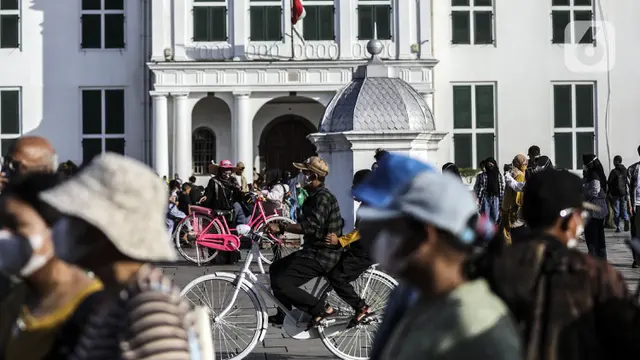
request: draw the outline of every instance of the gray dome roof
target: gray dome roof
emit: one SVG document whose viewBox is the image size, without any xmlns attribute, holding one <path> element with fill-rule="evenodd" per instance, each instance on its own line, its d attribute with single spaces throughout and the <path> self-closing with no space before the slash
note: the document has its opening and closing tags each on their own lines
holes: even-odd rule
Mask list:
<svg viewBox="0 0 640 360">
<path fill-rule="evenodd" d="M 432 113 L 422 96 L 409 84 L 400 78 L 386 77 L 365 77 L 355 78 L 335 95 L 325 110 L 319 131 L 325 133 L 352 131 L 408 131 L 423 132 L 436 130 Z"/>
<path fill-rule="evenodd" d="M 402 131 L 420 132 L 435 131 L 435 125 L 433 116 L 423 97 L 409 84 L 395 75 L 395 71 L 383 63 L 379 56 L 384 46 L 380 41 L 374 38 L 367 45 L 367 49 L 372 56 L 366 65 L 360 66 L 354 73 L 353 80 L 339 91 L 333 98 L 326 108 L 320 126 L 319 133 L 330 133 L 352 131 Z"/>
</svg>

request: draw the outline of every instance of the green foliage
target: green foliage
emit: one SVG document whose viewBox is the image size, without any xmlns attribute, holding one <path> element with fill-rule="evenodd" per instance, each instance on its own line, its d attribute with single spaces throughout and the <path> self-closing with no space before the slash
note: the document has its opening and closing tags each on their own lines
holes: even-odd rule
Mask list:
<svg viewBox="0 0 640 360">
<path fill-rule="evenodd" d="M 461 177 L 466 178 L 475 177 L 479 172 L 480 174 L 480 170 L 471 168 L 460 168 L 459 170 Z"/>
</svg>

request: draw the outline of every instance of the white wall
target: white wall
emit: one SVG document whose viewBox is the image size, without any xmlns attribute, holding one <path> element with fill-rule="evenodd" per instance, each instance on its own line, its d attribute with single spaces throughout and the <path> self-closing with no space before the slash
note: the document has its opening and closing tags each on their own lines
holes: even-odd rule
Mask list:
<svg viewBox="0 0 640 360">
<path fill-rule="evenodd" d="M 80 87 L 126 87 L 126 154 L 141 160 L 143 155 L 143 101 L 146 96 L 143 92 L 143 72 L 145 68 L 142 49 L 142 1 L 125 1 L 126 21 L 126 50 L 80 50 L 81 36 L 80 28 L 81 0 L 66 0 L 63 7 L 58 1 L 38 0 L 23 0 L 21 14 L 21 49 L 0 49 L 0 87 L 22 87 L 22 133 L 41 135 L 50 139 L 57 150 L 61 161 L 70 159 L 78 163 L 82 161 L 81 135 L 82 129 Z"/>
<path fill-rule="evenodd" d="M 628 164 L 638 158 L 636 149 L 640 142 L 640 121 L 636 118 L 640 110 L 640 103 L 637 99 L 637 92 L 640 75 L 637 65 L 640 50 L 634 45 L 638 28 L 636 15 L 640 10 L 640 2 L 605 0 L 600 1 L 605 19 L 615 27 L 615 39 L 610 39 L 611 46 L 615 41 L 615 49 L 611 48 L 610 55 L 615 58 L 615 66 L 610 73 L 611 89 L 609 136 L 610 153 L 607 149 L 606 125 L 607 85 L 607 73 L 573 73 L 565 64 L 564 46 L 551 43 L 551 0 L 501 1 L 495 2 L 496 45 L 451 45 L 450 1 L 434 2 L 434 55 L 440 62 L 434 69 L 435 87 L 435 116 L 438 130 L 451 131 L 453 126 L 452 82 L 474 82 L 497 81 L 497 160 L 501 163 L 509 162 L 517 153 L 525 153 L 531 144 L 539 145 L 543 153 L 553 158 L 553 124 L 552 81 L 597 81 L 597 150 L 606 167 L 607 159 L 620 153 Z M 453 152 L 450 134 L 439 151 L 441 159 L 453 159 Z M 604 43 L 600 41 L 598 51 L 604 54 Z"/>
</svg>

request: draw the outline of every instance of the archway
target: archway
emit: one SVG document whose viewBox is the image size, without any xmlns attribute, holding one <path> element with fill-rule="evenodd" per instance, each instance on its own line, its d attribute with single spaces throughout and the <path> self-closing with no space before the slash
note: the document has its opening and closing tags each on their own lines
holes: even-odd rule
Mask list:
<svg viewBox="0 0 640 360">
<path fill-rule="evenodd" d="M 292 164 L 294 162 L 300 162 L 310 156 L 316 155 L 316 151 L 315 147 L 306 137 L 317 130 L 307 119 L 293 114 L 287 114 L 279 117 L 273 120 L 263 131 L 260 141 L 259 149 L 260 155 L 267 169 L 272 169 L 276 168 L 285 171 L 287 170 L 295 173 L 295 169 Z"/>
</svg>

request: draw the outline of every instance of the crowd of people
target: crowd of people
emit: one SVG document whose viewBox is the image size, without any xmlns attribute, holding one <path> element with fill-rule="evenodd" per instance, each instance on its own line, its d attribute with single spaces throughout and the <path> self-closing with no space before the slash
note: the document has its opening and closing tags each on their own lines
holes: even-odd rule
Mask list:
<svg viewBox="0 0 640 360">
<path fill-rule="evenodd" d="M 270 223 L 267 232 L 276 235 L 291 233 L 305 236 L 302 249 L 275 261 L 269 269 L 272 293 L 287 308 L 295 307 L 310 314 L 309 328 L 317 326 L 337 312 L 324 298 L 316 298 L 298 287 L 314 278 L 324 276 L 338 295 L 355 310 L 350 328 L 376 315 L 350 284 L 374 262 L 400 282 L 388 302 L 371 351 L 371 359 L 544 359 L 553 360 L 622 358 L 638 351 L 640 307 L 620 274 L 607 262 L 603 228 L 611 204 L 617 231 L 637 231 L 640 162 L 625 168 L 620 157 L 614 159 L 615 166 L 607 178 L 600 160 L 593 154 L 583 155 L 583 178 L 554 167 L 535 145 L 500 172 L 496 159 L 486 159 L 472 192 L 461 180 L 456 164 L 446 163 L 440 171 L 413 158 L 379 149 L 373 167 L 355 172 L 351 194 L 360 204 L 354 231 L 343 235 L 344 223 L 336 196 L 324 185 L 330 166 L 317 155 L 292 165 L 300 172 L 295 177 L 275 170 L 264 172 L 261 184 L 248 184 L 243 175 L 244 166 L 225 160 L 210 165 L 211 177 L 203 188 L 193 179 L 164 181 L 145 164 L 110 152 L 99 156 L 79 169 L 57 170 L 55 151 L 46 139 L 26 135 L 16 141 L 3 161 L 0 202 L 0 286 L 0 357 L 8 359 L 212 359 L 211 322 L 206 310 L 186 304 L 172 279 L 156 265 L 177 260 L 170 236 L 172 224 L 196 206 L 207 207 L 239 224 L 246 220 L 245 197 L 260 196 L 272 206 L 266 210 L 293 217 L 294 223 Z M 589 254 L 574 249 L 583 232 L 588 245 Z M 285 315 L 281 311 L 269 317 L 271 324 L 283 324 Z"/>
</svg>

